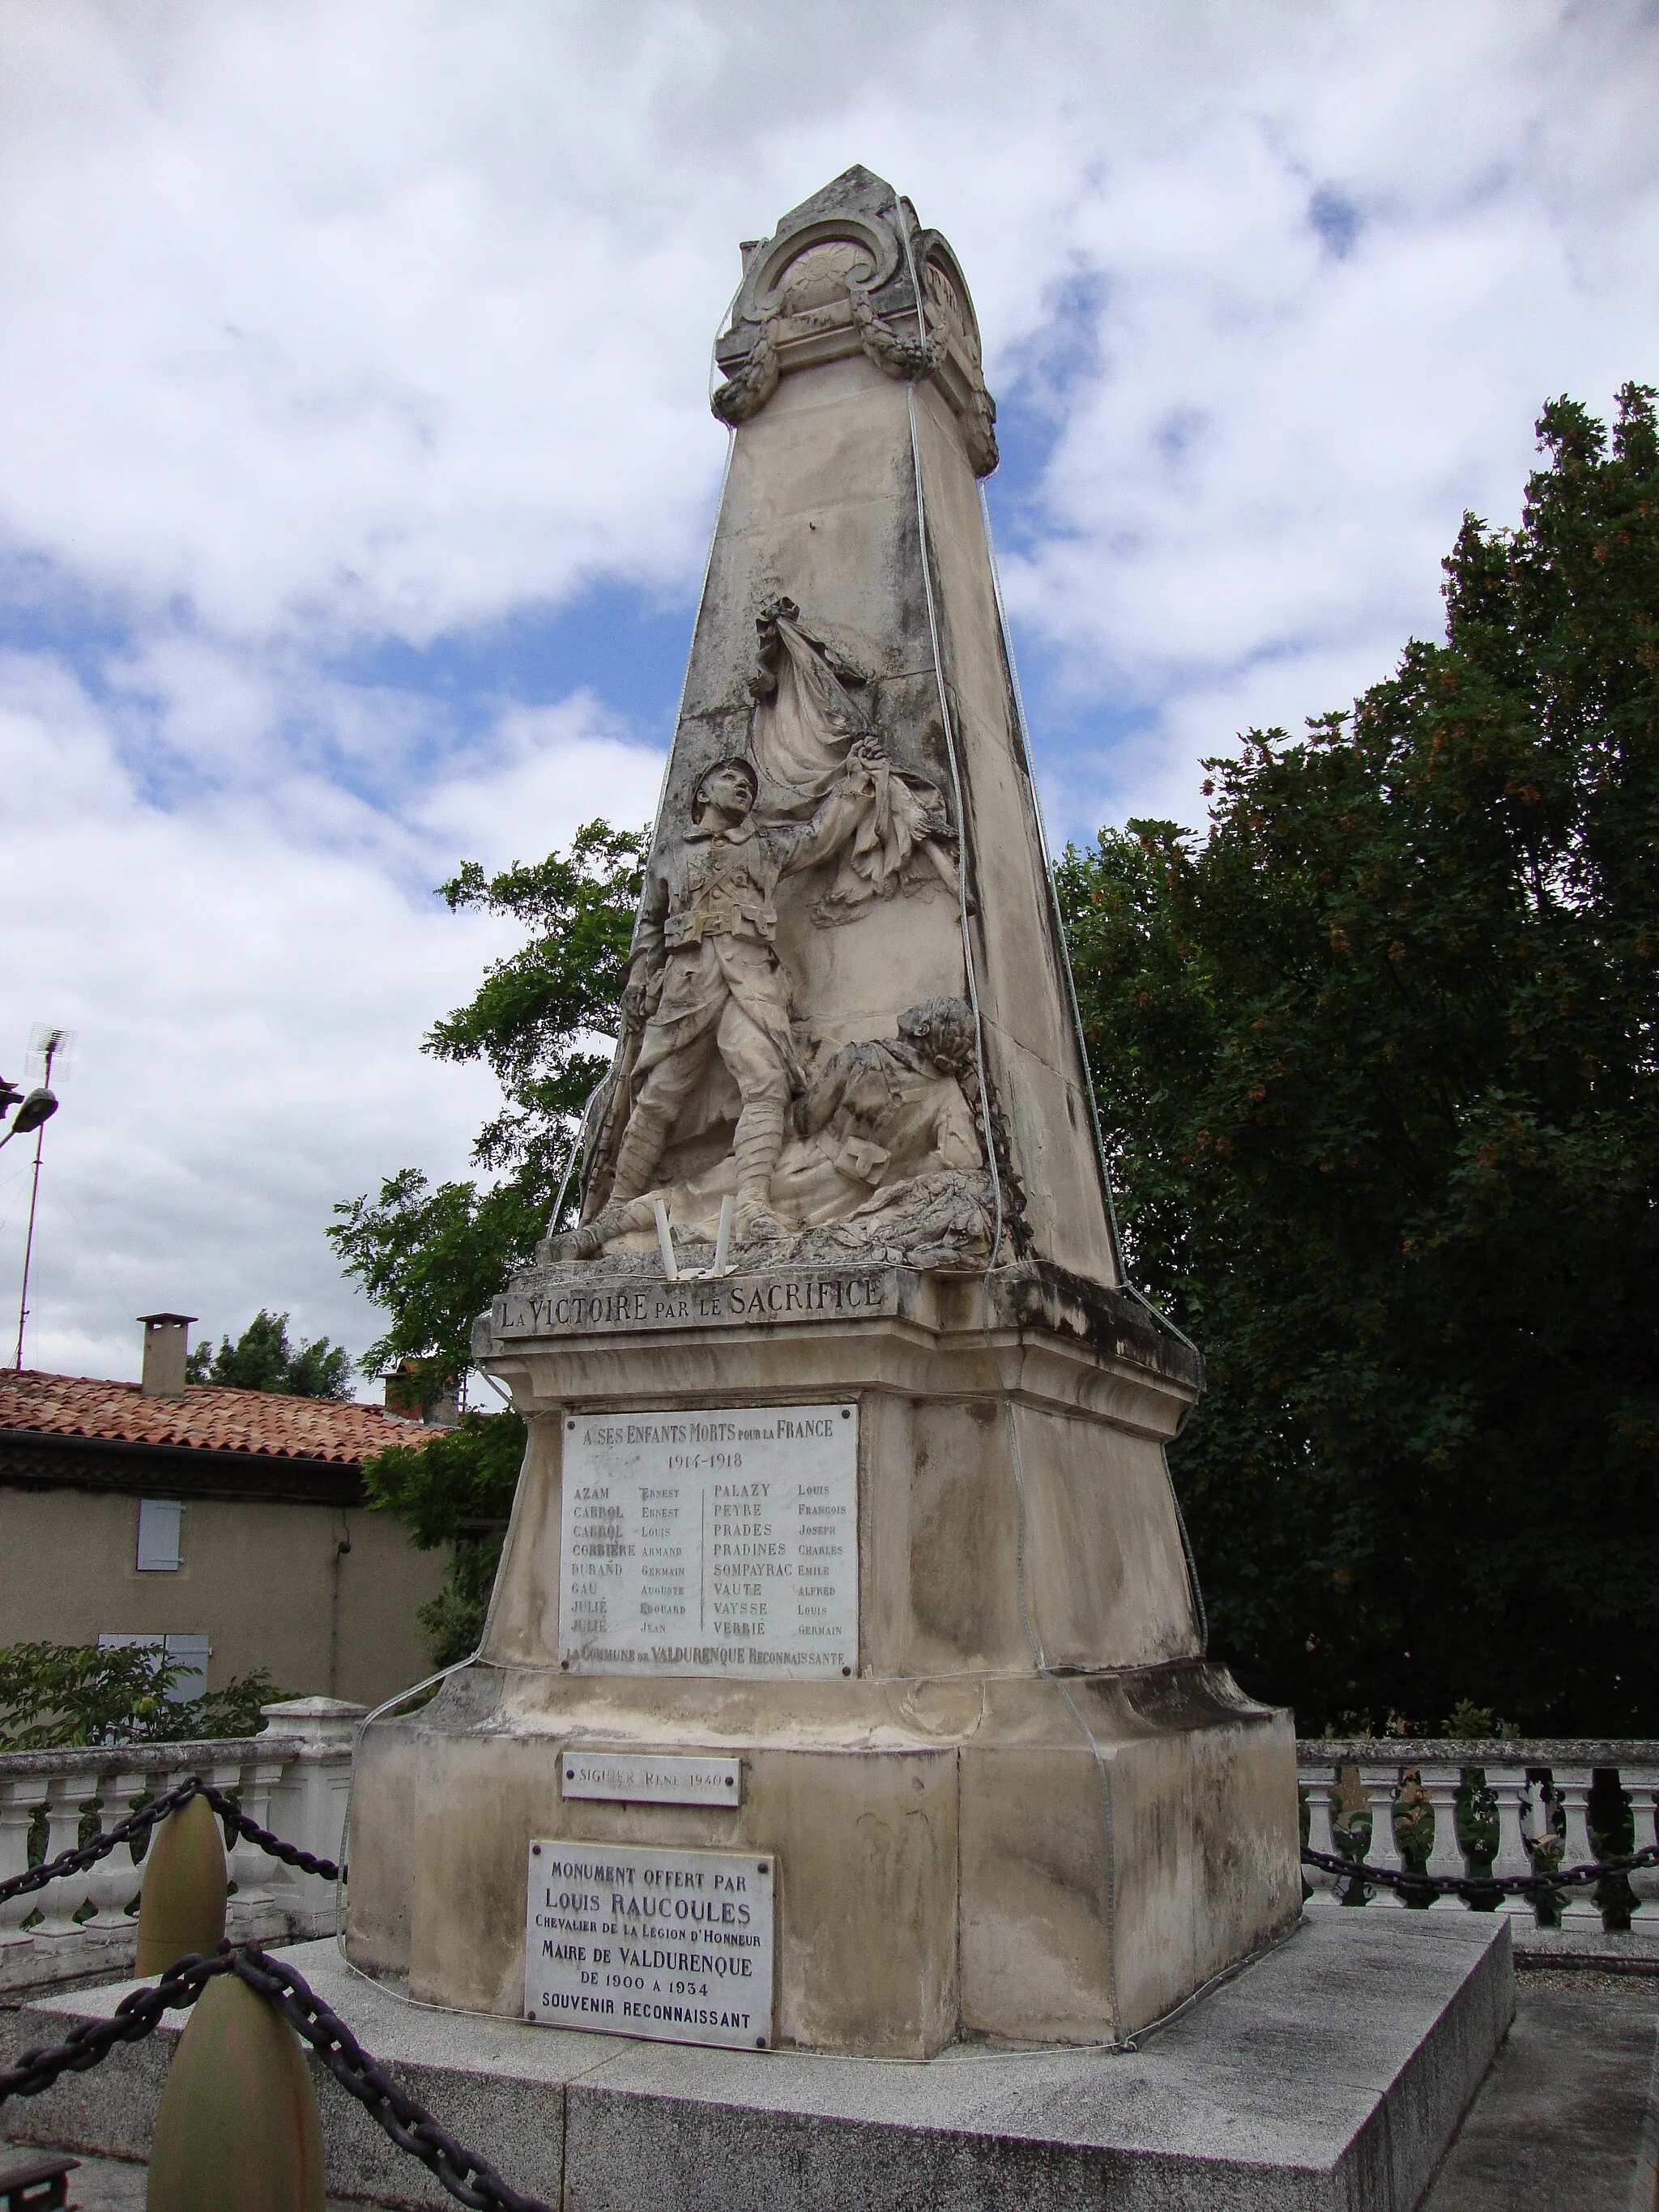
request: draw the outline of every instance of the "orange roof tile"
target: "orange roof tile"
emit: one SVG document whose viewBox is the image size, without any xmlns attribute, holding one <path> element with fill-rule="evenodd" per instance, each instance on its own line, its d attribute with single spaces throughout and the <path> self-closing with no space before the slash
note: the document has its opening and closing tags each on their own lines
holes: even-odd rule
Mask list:
<svg viewBox="0 0 1659 2212">
<path fill-rule="evenodd" d="M 26 1370 L 0 1370 L 0 1429 L 149 1445 L 229 1451 L 355 1465 L 392 1443 L 422 1443 L 439 1432 L 437 1425 L 410 1421 L 373 1406 L 202 1384 L 189 1384 L 182 1399 L 144 1394 L 138 1384 Z"/>
</svg>

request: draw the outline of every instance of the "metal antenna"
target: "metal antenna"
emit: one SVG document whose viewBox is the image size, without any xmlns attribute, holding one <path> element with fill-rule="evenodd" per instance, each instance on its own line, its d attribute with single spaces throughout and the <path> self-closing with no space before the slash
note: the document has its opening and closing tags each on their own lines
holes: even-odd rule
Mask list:
<svg viewBox="0 0 1659 2212">
<path fill-rule="evenodd" d="M 22 1371 L 25 1329 L 27 1314 L 27 1292 L 41 1166 L 45 1118 L 38 1126 L 22 1275 L 15 1364 L 16 1371 Z M 69 1032 L 58 1028 L 38 1029 L 31 1041 L 32 1048 L 44 1053 L 45 1069 L 41 1088 L 49 1092 L 53 1063 L 70 1042 Z"/>
</svg>

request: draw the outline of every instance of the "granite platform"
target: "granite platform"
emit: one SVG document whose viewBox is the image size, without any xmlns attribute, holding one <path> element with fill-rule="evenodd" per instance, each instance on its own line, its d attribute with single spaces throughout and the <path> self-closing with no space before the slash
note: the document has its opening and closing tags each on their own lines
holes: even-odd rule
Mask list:
<svg viewBox="0 0 1659 2212">
<path fill-rule="evenodd" d="M 294 1946 L 282 1953 L 453 2134 L 491 2157 L 511 2185 L 566 2212 L 1405 2212 L 1419 2203 L 1508 2029 L 1515 2005 L 1509 1926 L 1492 1916 L 1353 1915 L 1310 1922 L 1130 2052 L 957 2045 L 933 2061 L 911 2063 L 708 2050 L 610 2038 L 416 2008 L 355 1974 L 329 1942 Z M 15 2139 L 137 2160 L 144 2157 L 174 2030 L 168 2028 L 4 2114 Z M 319 2072 L 330 2195 L 392 2206 L 437 2206 L 451 2201 Z M 8 2052 L 60 2039 L 77 2019 L 108 2016 L 130 1984 L 54 1996 L 0 2021 Z"/>
</svg>

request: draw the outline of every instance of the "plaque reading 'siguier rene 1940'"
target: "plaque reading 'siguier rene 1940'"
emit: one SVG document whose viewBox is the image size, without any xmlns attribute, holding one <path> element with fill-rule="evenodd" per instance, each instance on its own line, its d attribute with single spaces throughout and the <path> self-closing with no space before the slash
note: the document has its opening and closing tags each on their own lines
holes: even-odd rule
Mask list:
<svg viewBox="0 0 1659 2212">
<path fill-rule="evenodd" d="M 851 1674 L 858 1657 L 857 1409 L 833 1404 L 767 1408 L 726 1408 L 677 1415 L 630 1411 L 568 1419 L 566 1425 L 560 1592 L 562 1670 L 592 1674 L 767 1675 L 785 1680 Z"/>
</svg>

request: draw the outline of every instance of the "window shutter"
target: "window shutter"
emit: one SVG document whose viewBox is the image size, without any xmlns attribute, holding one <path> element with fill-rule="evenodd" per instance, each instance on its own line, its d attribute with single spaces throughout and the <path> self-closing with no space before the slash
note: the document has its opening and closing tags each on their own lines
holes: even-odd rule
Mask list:
<svg viewBox="0 0 1659 2212">
<path fill-rule="evenodd" d="M 180 1566 L 179 1536 L 183 1507 L 181 1502 L 144 1498 L 139 1504 L 137 1566 L 140 1571 L 176 1571 Z"/>
</svg>

